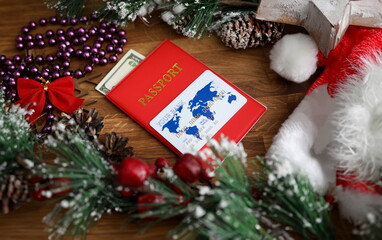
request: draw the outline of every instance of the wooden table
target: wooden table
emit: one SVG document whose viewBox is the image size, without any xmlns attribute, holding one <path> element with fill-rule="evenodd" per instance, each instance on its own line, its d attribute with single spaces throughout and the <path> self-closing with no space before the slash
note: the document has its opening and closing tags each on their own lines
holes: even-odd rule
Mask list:
<svg viewBox="0 0 382 240">
<path fill-rule="evenodd" d="M 302 84 L 296 84 L 288 82 L 269 69 L 269 53 L 270 47 L 244 50 L 234 50 L 223 45 L 217 37 L 207 37 L 202 40 L 190 39 L 177 34 L 167 24 L 161 23 L 149 28 L 140 22 L 130 24 L 126 29 L 129 42 L 124 49 L 125 53 L 131 48 L 145 55 L 149 54 L 163 39 L 169 39 L 262 103 L 268 108 L 267 112 L 242 141 L 249 156 L 264 155 L 272 140 L 282 123 L 294 109 L 303 97 L 305 92 L 312 81 Z M 97 108 L 101 116 L 105 116 L 105 125 L 104 132 L 114 131 L 130 139 L 129 144 L 135 148 L 135 156 L 149 162 L 154 162 L 157 157 L 164 157 L 174 162 L 176 157 L 171 151 L 142 128 L 95 90 L 92 84 L 84 83 L 83 87 L 89 91 L 89 95 L 85 96 L 86 100 L 85 104 L 94 101 L 88 108 Z M 15 37 L 21 34 L 21 28 L 33 20 L 37 21 L 42 17 L 49 17 L 55 14 L 54 10 L 46 8 L 44 4 L 45 0 L 0 0 L 0 53 L 10 57 L 16 54 L 25 55 L 15 48 Z M 0 239 L 47 239 L 47 233 L 43 230 L 45 226 L 41 222 L 42 217 L 54 206 L 32 201 L 16 211 L 0 216 Z M 138 234 L 139 227 L 132 223 L 121 230 L 121 225 L 126 216 L 122 214 L 104 215 L 98 224 L 89 230 L 88 239 L 106 239 L 110 240 L 125 239 L 164 239 L 166 234 L 174 225 L 177 221 L 170 221 L 158 225 L 142 236 Z M 102 67 L 96 67 L 94 71 L 106 73 L 114 66 L 110 64 Z M 96 81 L 100 81 L 101 77 Z"/>
</svg>

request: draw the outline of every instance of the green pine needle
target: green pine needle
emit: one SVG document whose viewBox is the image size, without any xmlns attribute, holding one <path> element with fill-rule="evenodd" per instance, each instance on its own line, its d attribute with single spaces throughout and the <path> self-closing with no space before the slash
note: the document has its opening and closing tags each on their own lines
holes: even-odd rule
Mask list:
<svg viewBox="0 0 382 240">
<path fill-rule="evenodd" d="M 261 178 L 260 183 L 258 176 L 254 176 L 253 182 L 257 181 L 259 187 L 263 193 L 263 198 L 261 202 L 263 210 L 266 211 L 269 217 L 278 222 L 282 223 L 291 228 L 291 230 L 296 232 L 308 239 L 314 238 L 321 239 L 334 239 L 335 235 L 330 216 L 330 206 L 325 200 L 323 196 L 315 192 L 307 177 L 296 173 L 283 176 L 278 176 L 275 171 L 277 163 L 270 161 L 266 164 L 260 158 L 261 168 L 267 178 Z"/>
<path fill-rule="evenodd" d="M 16 156 L 23 155 L 30 156 L 33 154 L 34 140 L 31 126 L 25 118 L 25 116 L 28 112 L 24 109 L 14 105 L 11 105 L 8 101 L 4 100 L 4 96 L 2 91 L 0 91 L 0 182 L 4 176 L 12 172 L 20 167 L 16 160 Z"/>
<path fill-rule="evenodd" d="M 44 218 L 44 222 L 49 225 L 50 237 L 53 239 L 60 239 L 69 234 L 76 238 L 85 239 L 88 228 L 98 221 L 105 212 L 110 212 L 115 211 L 119 212 L 124 211 L 132 207 L 133 203 L 120 195 L 115 185 L 115 177 L 112 166 L 104 159 L 91 142 L 83 138 L 78 134 L 74 134 L 67 131 L 64 127 L 59 125 L 54 136 L 49 136 L 46 142 L 47 149 L 56 156 L 54 162 L 47 162 L 37 165 L 32 171 L 35 175 L 40 175 L 49 180 L 48 183 L 38 185 L 37 188 L 51 187 L 44 192 L 44 196 L 49 197 L 53 196 L 58 202 L 53 210 Z M 62 187 L 53 187 L 51 186 L 57 177 L 59 182 L 66 182 Z"/>
<path fill-rule="evenodd" d="M 55 8 L 60 14 L 65 16 L 69 18 L 73 18 L 80 17 L 83 13 L 87 0 L 53 0 L 47 3 L 46 3 L 49 8 Z"/>
</svg>

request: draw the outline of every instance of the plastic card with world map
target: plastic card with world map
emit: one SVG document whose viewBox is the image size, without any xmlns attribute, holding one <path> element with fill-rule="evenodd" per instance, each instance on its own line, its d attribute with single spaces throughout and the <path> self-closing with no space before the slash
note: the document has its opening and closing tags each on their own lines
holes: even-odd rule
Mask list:
<svg viewBox="0 0 382 240">
<path fill-rule="evenodd" d="M 158 139 L 179 155 L 188 152 L 194 152 L 202 149 L 210 138 L 219 138 L 223 134 L 238 143 L 265 112 L 266 108 L 248 95 L 168 40 L 166 40 L 136 67 L 119 83 L 111 91 L 107 93 L 106 97 Z"/>
</svg>

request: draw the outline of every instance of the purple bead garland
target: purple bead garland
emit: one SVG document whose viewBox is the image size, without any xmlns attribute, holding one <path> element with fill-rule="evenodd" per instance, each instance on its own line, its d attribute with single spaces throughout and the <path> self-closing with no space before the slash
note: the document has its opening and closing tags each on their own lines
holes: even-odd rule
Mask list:
<svg viewBox="0 0 382 240">
<path fill-rule="evenodd" d="M 40 80 L 41 77 L 51 81 L 64 76 L 72 76 L 80 78 L 93 71 L 94 65 L 105 65 L 109 63 L 114 63 L 118 61 L 118 55 L 123 52 L 123 47 L 127 42 L 124 30 L 118 30 L 115 24 L 108 24 L 104 22 L 100 22 L 98 26 L 92 26 L 87 29 L 83 27 L 74 28 L 79 23 L 86 23 L 99 19 L 95 13 L 90 16 L 84 16 L 79 19 L 72 19 L 52 17 L 48 19 L 42 18 L 36 22 L 32 21 L 26 26 L 21 29 L 22 34 L 16 37 L 15 45 L 17 49 L 24 49 L 43 48 L 47 46 L 57 47 L 57 52 L 54 54 L 49 54 L 44 57 L 40 55 L 33 57 L 28 55 L 24 57 L 17 55 L 10 59 L 6 58 L 4 55 L 0 55 L 0 66 L 1 88 L 4 92 L 6 97 L 13 101 L 17 100 L 16 87 L 18 77 Z M 41 133 L 49 133 L 52 128 L 52 123 L 54 119 L 53 107 L 48 101 L 44 109 L 47 121 Z M 65 26 L 70 26 L 65 30 L 60 28 L 55 31 L 49 29 L 42 33 L 34 33 L 39 26 L 45 26 L 49 24 Z M 72 57 L 89 62 L 82 69 L 69 70 Z M 92 40 L 93 44 L 84 44 Z"/>
</svg>

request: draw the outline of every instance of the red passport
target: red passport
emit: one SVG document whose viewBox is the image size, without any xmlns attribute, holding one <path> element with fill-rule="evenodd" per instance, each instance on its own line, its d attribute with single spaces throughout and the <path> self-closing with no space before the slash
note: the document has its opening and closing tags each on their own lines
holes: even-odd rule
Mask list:
<svg viewBox="0 0 382 240">
<path fill-rule="evenodd" d="M 258 102 L 183 50 L 168 40 L 165 40 L 105 96 L 129 116 L 162 142 L 179 155 L 189 152 L 194 152 L 203 148 L 211 137 L 218 139 L 223 135 L 238 143 L 241 140 L 265 112 L 266 108 Z"/>
</svg>

